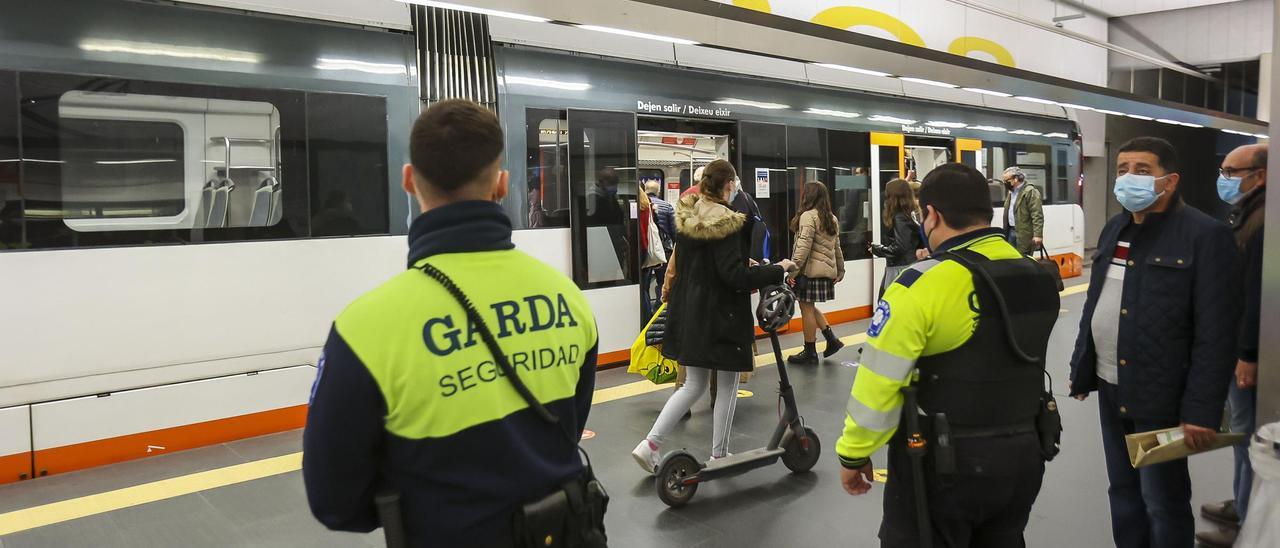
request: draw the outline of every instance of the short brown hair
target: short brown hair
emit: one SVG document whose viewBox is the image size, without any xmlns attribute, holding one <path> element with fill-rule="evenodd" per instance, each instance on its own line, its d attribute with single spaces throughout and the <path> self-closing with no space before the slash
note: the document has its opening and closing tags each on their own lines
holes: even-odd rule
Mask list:
<svg viewBox="0 0 1280 548">
<path fill-rule="evenodd" d="M 410 157 L 413 168 L 431 186 L 445 193 L 451 193 L 481 178 L 490 167 L 501 157 L 504 147 L 504 136 L 497 117 L 490 111 L 469 100 L 451 99 L 436 103 L 420 115 L 413 126 L 410 137 Z"/>
</svg>

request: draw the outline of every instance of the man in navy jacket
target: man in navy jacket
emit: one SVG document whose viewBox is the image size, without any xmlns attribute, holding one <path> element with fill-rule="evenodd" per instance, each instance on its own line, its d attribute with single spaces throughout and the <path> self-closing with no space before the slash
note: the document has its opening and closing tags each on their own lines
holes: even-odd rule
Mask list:
<svg viewBox="0 0 1280 548">
<path fill-rule="evenodd" d="M 1131 466 L 1124 438 L 1126 434 L 1182 426 L 1187 446 L 1199 450 L 1214 441 L 1234 366 L 1240 306 L 1238 256 L 1230 228 L 1182 202 L 1178 196 L 1177 154 L 1168 142 L 1155 138 L 1138 138 L 1124 145 L 1118 154 L 1116 196 L 1128 211 L 1111 219 L 1101 234 L 1079 333 L 1071 363 L 1071 395 L 1081 400 L 1098 390 L 1114 539 L 1118 548 L 1192 547 L 1194 534 L 1190 481 L 1186 459 L 1135 469 Z"/>
</svg>

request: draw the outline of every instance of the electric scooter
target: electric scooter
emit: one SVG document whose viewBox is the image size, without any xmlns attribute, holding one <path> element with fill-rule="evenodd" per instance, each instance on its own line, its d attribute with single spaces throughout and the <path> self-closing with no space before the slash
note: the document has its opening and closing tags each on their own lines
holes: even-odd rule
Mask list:
<svg viewBox="0 0 1280 548">
<path fill-rule="evenodd" d="M 762 290 L 760 304 L 757 309 L 757 318 L 762 329 L 769 334 L 779 374 L 779 397 L 783 404 L 782 415 L 767 446 L 702 463 L 685 450 L 674 451 L 663 458 L 656 475 L 656 484 L 659 498 L 670 507 L 677 508 L 687 504 L 695 494 L 699 484 L 708 481 L 740 475 L 755 469 L 766 467 L 780 460 L 793 473 L 805 473 L 815 466 L 821 454 L 820 442 L 815 432 L 804 424 L 799 414 L 793 389 L 790 383 L 776 331 L 793 317 L 795 297 L 786 286 L 773 286 Z"/>
</svg>

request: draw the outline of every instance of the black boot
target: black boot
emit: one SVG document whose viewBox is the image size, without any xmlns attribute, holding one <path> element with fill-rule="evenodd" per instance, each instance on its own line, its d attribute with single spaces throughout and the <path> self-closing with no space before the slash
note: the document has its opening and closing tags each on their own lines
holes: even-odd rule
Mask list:
<svg viewBox="0 0 1280 548">
<path fill-rule="evenodd" d="M 835 335 L 829 326 L 821 331 L 826 342 L 826 345 L 823 354 L 823 358 L 829 358 L 835 354 L 844 347 L 844 343 Z"/>
<path fill-rule="evenodd" d="M 819 360 L 816 350 L 816 342 L 806 342 L 803 351 L 788 358 L 788 363 L 799 365 L 807 365 L 817 364 Z"/>
</svg>

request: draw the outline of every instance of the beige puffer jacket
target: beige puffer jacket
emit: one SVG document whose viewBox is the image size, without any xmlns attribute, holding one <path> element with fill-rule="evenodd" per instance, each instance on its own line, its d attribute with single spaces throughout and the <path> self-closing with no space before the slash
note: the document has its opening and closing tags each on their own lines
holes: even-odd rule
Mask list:
<svg viewBox="0 0 1280 548">
<path fill-rule="evenodd" d="M 808 210 L 801 215 L 792 259 L 800 269 L 800 273 L 810 278 L 819 278 L 836 279 L 843 275 L 845 266 L 838 233 L 833 235 L 821 231 L 817 210 Z"/>
</svg>

